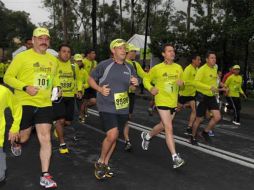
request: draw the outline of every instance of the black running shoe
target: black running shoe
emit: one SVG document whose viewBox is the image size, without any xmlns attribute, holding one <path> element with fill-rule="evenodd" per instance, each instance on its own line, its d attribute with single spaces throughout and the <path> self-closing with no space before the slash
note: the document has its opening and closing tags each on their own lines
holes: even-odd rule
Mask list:
<svg viewBox="0 0 254 190">
<path fill-rule="evenodd" d="M 130 141 L 126 141 L 125 144 L 124 150 L 129 152 L 132 151 L 132 146 Z"/>
<path fill-rule="evenodd" d="M 106 178 L 106 173 L 107 171 L 105 165 L 101 163 L 97 162 L 95 164 L 95 172 L 94 173 L 96 178 L 99 180 Z"/>
<path fill-rule="evenodd" d="M 202 136 L 207 143 L 211 143 L 212 141 L 209 135 L 210 134 L 204 131 L 202 132 Z"/>
<path fill-rule="evenodd" d="M 197 139 L 192 136 L 190 136 L 190 143 L 193 145 L 198 145 L 198 143 Z"/>
<path fill-rule="evenodd" d="M 192 128 L 191 127 L 187 127 L 186 130 L 186 132 L 184 134 L 188 136 L 191 136 L 192 134 Z"/>
</svg>

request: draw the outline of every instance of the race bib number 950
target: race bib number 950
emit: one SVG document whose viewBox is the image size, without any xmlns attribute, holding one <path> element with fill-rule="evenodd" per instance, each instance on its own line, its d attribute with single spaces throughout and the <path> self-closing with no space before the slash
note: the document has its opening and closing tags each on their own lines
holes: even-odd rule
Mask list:
<svg viewBox="0 0 254 190">
<path fill-rule="evenodd" d="M 126 92 L 122 92 L 124 93 L 116 93 L 114 94 L 115 106 L 117 110 L 122 109 L 128 108 L 129 104 L 129 100 L 128 93 Z"/>
</svg>

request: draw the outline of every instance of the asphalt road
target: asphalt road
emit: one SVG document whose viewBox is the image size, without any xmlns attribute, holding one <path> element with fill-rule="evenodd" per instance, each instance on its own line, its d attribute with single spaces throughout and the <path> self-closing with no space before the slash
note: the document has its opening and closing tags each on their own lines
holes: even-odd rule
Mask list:
<svg viewBox="0 0 254 190">
<path fill-rule="evenodd" d="M 66 141 L 71 152 L 67 155 L 60 155 L 58 152 L 58 142 L 52 137 L 53 147 L 53 153 L 50 171 L 54 177 L 58 184 L 58 189 L 65 190 L 98 190 L 102 189 L 119 190 L 158 190 L 162 189 L 187 190 L 222 190 L 226 189 L 239 190 L 250 190 L 254 188 L 254 141 L 253 118 L 247 117 L 243 119 L 241 128 L 237 128 L 226 121 L 222 121 L 215 130 L 215 136 L 211 145 L 207 145 L 201 141 L 200 147 L 193 146 L 189 144 L 183 133 L 187 123 L 188 110 L 183 111 L 177 115 L 174 121 L 174 127 L 175 137 L 177 142 L 176 146 L 177 150 L 186 161 L 186 165 L 176 170 L 172 170 L 171 156 L 168 152 L 163 134 L 153 139 L 148 151 L 142 151 L 141 146 L 140 132 L 152 127 L 160 120 L 156 113 L 152 116 L 148 116 L 146 111 L 148 100 L 138 99 L 131 127 L 133 128 L 130 132 L 133 148 L 133 152 L 129 153 L 124 151 L 124 143 L 119 139 L 116 151 L 112 158 L 111 164 L 116 174 L 114 178 L 101 181 L 96 180 L 93 173 L 94 171 L 93 163 L 97 160 L 104 134 L 102 130 L 100 121 L 95 110 L 91 110 L 85 126 L 76 122 L 71 126 L 66 128 Z M 38 140 L 34 134 L 29 142 L 23 147 L 23 153 L 21 157 L 13 157 L 10 153 L 8 146 L 6 146 L 8 171 L 8 176 L 7 183 L 0 189 L 7 190 L 33 190 L 42 189 L 39 185 L 40 167 L 38 147 Z M 80 139 L 81 140 L 77 143 L 72 140 L 74 133 L 73 125 L 78 128 Z"/>
</svg>

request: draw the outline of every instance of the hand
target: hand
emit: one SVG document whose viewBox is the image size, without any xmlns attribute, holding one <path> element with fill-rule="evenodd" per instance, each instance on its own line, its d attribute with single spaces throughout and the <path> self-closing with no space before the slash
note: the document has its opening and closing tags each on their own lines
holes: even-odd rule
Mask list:
<svg viewBox="0 0 254 190">
<path fill-rule="evenodd" d="M 133 76 L 131 76 L 130 83 L 135 86 L 138 86 L 138 79 Z"/>
<path fill-rule="evenodd" d="M 108 96 L 110 93 L 110 88 L 107 87 L 109 87 L 108 83 L 107 85 L 103 85 L 101 88 L 100 86 L 98 91 L 104 96 Z"/>
<path fill-rule="evenodd" d="M 213 86 L 209 89 L 214 93 L 214 94 L 218 92 L 218 88 L 217 88 Z"/>
<path fill-rule="evenodd" d="M 83 95 L 81 91 L 78 91 L 77 96 L 78 99 L 82 99 Z"/>
<path fill-rule="evenodd" d="M 8 139 L 11 143 L 12 144 L 16 141 L 20 140 L 19 139 L 19 133 L 18 132 L 16 133 L 9 132 L 9 136 Z"/>
<path fill-rule="evenodd" d="M 151 94 L 155 96 L 156 95 L 160 92 L 159 91 L 156 87 L 153 87 L 150 91 Z"/>
<path fill-rule="evenodd" d="M 183 80 L 179 79 L 176 81 L 176 84 L 179 86 L 183 86 L 184 84 Z"/>
<path fill-rule="evenodd" d="M 38 93 L 39 89 L 39 87 L 31 86 L 27 86 L 26 89 L 26 93 L 27 93 L 32 96 L 34 96 Z"/>
</svg>

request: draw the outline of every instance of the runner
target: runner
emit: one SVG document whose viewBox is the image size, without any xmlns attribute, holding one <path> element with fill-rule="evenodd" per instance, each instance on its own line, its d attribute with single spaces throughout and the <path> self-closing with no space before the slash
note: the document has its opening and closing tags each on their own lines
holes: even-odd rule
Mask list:
<svg viewBox="0 0 254 190">
<path fill-rule="evenodd" d="M 230 101 L 229 100 L 230 107 L 232 107 L 234 111 L 234 115 L 233 124 L 240 126 L 240 120 L 241 102 L 240 95 L 244 96 L 244 98 L 247 98 L 241 87 L 243 82 L 242 77 L 243 76 L 239 75 L 240 71 L 240 66 L 238 65 L 234 65 L 232 69 L 232 74 L 226 79 L 225 84 L 229 89 L 229 91 L 227 97 L 228 97 Z"/>
<path fill-rule="evenodd" d="M 139 63 L 135 61 L 137 51 L 140 51 L 140 48 L 138 48 L 132 44 L 128 44 L 127 47 L 127 49 L 126 62 L 133 66 L 139 78 L 143 79 L 146 74 L 146 72 L 144 71 Z M 133 85 L 129 90 L 128 97 L 129 95 L 129 121 L 131 120 L 135 102 L 135 93 L 136 87 L 133 88 Z M 129 130 L 128 121 L 125 125 L 124 130 L 125 148 L 123 148 L 127 151 L 131 151 L 132 149 L 132 147 L 129 136 Z"/>
<path fill-rule="evenodd" d="M 206 128 L 202 131 L 202 135 L 204 139 L 208 142 L 211 142 L 208 132 L 214 128 L 216 124 L 220 121 L 221 117 L 221 115 L 219 109 L 219 105 L 216 98 L 216 94 L 218 93 L 217 76 L 216 57 L 216 56 L 215 52 L 208 52 L 206 56 L 206 64 L 205 64 L 198 70 L 195 78 L 195 82 L 197 91 L 196 101 L 197 107 L 197 112 L 195 121 L 193 125 L 192 134 L 191 139 L 190 140 L 192 145 L 198 145 L 197 138 L 197 131 L 206 114 L 207 109 L 211 112 L 212 116 Z"/>
<path fill-rule="evenodd" d="M 96 92 L 92 87 L 91 89 L 90 87 L 86 89 L 84 95 L 84 101 L 82 105 L 81 104 L 81 109 L 84 110 L 84 114 L 86 118 L 88 115 L 87 110 L 88 108 L 93 106 L 96 105 Z M 85 56 L 86 56 L 83 60 L 84 68 L 87 72 L 90 75 L 92 71 L 96 68 L 97 64 L 96 59 L 95 61 L 96 55 L 95 50 L 91 49 L 90 49 L 85 52 Z"/>
<path fill-rule="evenodd" d="M 195 77 L 199 66 L 200 66 L 201 60 L 200 56 L 196 54 L 193 54 L 191 58 L 192 62 L 190 65 L 185 68 L 183 73 L 184 87 L 183 89 L 179 91 L 179 96 L 180 94 L 178 105 L 178 109 L 181 110 L 181 109 L 189 106 L 191 108 L 191 112 L 188 124 L 188 126 L 186 129 L 186 134 L 188 135 L 192 135 L 192 126 L 195 120 L 196 114 L 196 107 L 195 102 L 196 90 L 194 82 Z"/>
<path fill-rule="evenodd" d="M 1 102 L 0 107 L 0 184 L 3 184 L 5 179 L 5 172 L 7 168 L 6 165 L 6 155 L 4 151 L 3 150 L 5 134 L 6 121 L 5 120 L 5 112 L 6 108 L 10 108 L 12 115 L 14 120 L 11 127 L 9 131 L 8 140 L 12 143 L 17 140 L 18 140 L 18 136 L 20 125 L 21 118 L 22 114 L 22 110 L 21 106 L 15 98 L 10 90 L 5 87 L 1 85 L 0 86 L 0 98 Z"/>
<path fill-rule="evenodd" d="M 183 71 L 181 66 L 175 63 L 174 62 L 175 55 L 175 51 L 173 46 L 169 44 L 165 44 L 163 47 L 162 56 L 164 57 L 164 61 L 160 64 L 156 65 L 149 71 L 148 75 L 144 77 L 143 83 L 145 88 L 150 91 L 151 94 L 155 96 L 155 104 L 161 119 L 160 123 L 155 126 L 150 132 L 142 132 L 141 136 L 142 140 L 142 147 L 144 150 L 148 150 L 151 138 L 155 136 L 161 132 L 161 131 L 165 130 L 166 143 L 170 152 L 172 156 L 173 164 L 173 168 L 178 168 L 184 164 L 184 160 L 176 152 L 175 148 L 175 144 L 173 136 L 173 130 L 172 121 L 174 117 L 177 105 L 178 97 L 179 86 L 183 86 L 182 75 Z M 153 82 L 154 86 L 150 83 Z"/>
<path fill-rule="evenodd" d="M 89 82 L 90 86 L 98 92 L 97 97 L 97 105 L 104 128 L 106 132 L 106 137 L 102 144 L 102 148 L 99 160 L 95 164 L 95 175 L 97 179 L 102 179 L 106 177 L 112 177 L 114 174 L 108 165 L 112 154 L 115 148 L 117 139 L 119 134 L 119 130 L 121 131 L 128 119 L 129 106 L 129 102 L 128 91 L 131 85 L 138 86 L 138 81 L 136 77 L 135 69 L 129 64 L 125 63 L 126 51 L 126 42 L 121 39 L 114 39 L 110 44 L 110 49 L 112 53 L 112 58 L 101 62 L 95 69 L 91 74 L 89 78 Z M 99 81 L 97 85 L 97 81 Z"/>
<path fill-rule="evenodd" d="M 40 178 L 40 185 L 46 188 L 55 188 L 57 185 L 48 171 L 49 170 L 50 160 L 52 152 L 51 141 L 51 137 L 50 133 L 53 115 L 52 104 L 50 97 L 51 96 L 52 84 L 53 78 L 55 74 L 57 65 L 57 61 L 55 57 L 45 51 L 49 48 L 50 38 L 49 31 L 45 28 L 36 28 L 33 32 L 33 48 L 20 53 L 16 55 L 6 73 L 4 78 L 4 82 L 15 89 L 15 96 L 20 102 L 23 108 L 22 119 L 20 127 L 20 138 L 19 143 L 23 143 L 29 140 L 33 124 L 35 126 L 40 146 L 40 155 L 42 175 Z M 14 153 L 17 156 L 21 154 L 20 150 L 20 146 L 16 147 L 12 147 Z"/>
<path fill-rule="evenodd" d="M 84 65 L 82 61 L 83 59 L 82 55 L 80 54 L 75 54 L 74 57 L 74 64 L 73 64 L 78 70 L 78 76 L 80 80 L 79 81 L 78 86 L 78 90 L 81 91 L 82 91 L 83 96 L 80 100 L 80 97 L 76 98 L 76 100 L 79 112 L 79 120 L 81 123 L 85 123 L 85 113 L 84 106 L 82 106 L 84 101 L 84 96 L 85 88 L 86 90 L 89 86 L 88 81 L 88 74 L 86 70 L 84 69 Z M 76 137 L 75 135 L 74 140 L 78 140 L 77 135 Z"/>
<path fill-rule="evenodd" d="M 64 131 L 63 127 L 66 126 L 70 125 L 73 120 L 74 112 L 74 105 L 75 101 L 74 97 L 76 92 L 77 82 L 78 80 L 79 82 L 78 68 L 74 66 L 72 66 L 70 61 L 71 55 L 71 50 L 70 46 L 66 44 L 62 44 L 59 48 L 58 57 L 58 66 L 57 73 L 55 78 L 56 84 L 60 84 L 60 85 L 62 92 L 62 97 L 58 100 L 54 101 L 53 104 L 54 120 L 56 121 L 55 125 L 56 135 L 58 138 L 60 144 L 59 149 L 60 154 L 64 154 L 69 153 L 69 151 L 64 140 Z M 79 91 L 77 96 L 81 99 L 82 95 L 81 91 Z"/>
</svg>

